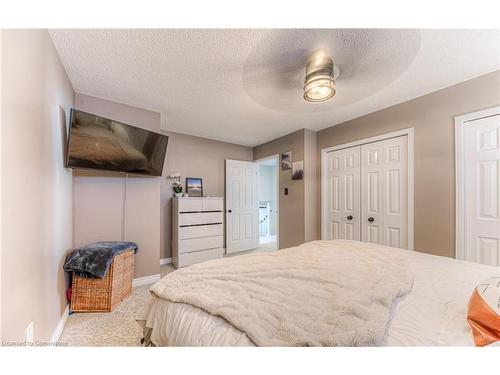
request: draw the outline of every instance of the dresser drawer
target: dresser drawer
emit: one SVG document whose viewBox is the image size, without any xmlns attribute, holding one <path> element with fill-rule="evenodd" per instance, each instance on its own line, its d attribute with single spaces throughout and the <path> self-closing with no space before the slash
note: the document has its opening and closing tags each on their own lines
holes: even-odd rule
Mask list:
<svg viewBox="0 0 500 375">
<path fill-rule="evenodd" d="M 179 253 L 184 253 L 202 250 L 217 248 L 223 248 L 223 236 L 213 236 L 211 237 L 205 237 L 188 239 L 184 239 L 179 241 Z"/>
<path fill-rule="evenodd" d="M 223 209 L 223 200 L 221 199 L 204 199 L 202 205 L 203 211 L 222 211 Z"/>
<path fill-rule="evenodd" d="M 223 226 L 221 223 L 216 225 L 197 226 L 187 227 L 178 227 L 179 240 L 186 239 L 211 236 L 223 236 Z"/>
<path fill-rule="evenodd" d="M 177 267 L 182 267 L 187 266 L 192 264 L 206 261 L 223 257 L 224 249 L 222 248 L 214 248 L 216 249 L 205 250 L 187 253 L 179 254 L 178 262 Z"/>
<path fill-rule="evenodd" d="M 179 207 L 178 206 L 179 212 L 199 212 L 203 210 L 203 201 L 202 199 L 194 198 L 180 198 L 178 203 Z"/>
<path fill-rule="evenodd" d="M 204 212 L 202 213 L 183 213 L 179 214 L 179 226 L 193 225 L 208 224 L 223 223 L 223 212 Z"/>
</svg>

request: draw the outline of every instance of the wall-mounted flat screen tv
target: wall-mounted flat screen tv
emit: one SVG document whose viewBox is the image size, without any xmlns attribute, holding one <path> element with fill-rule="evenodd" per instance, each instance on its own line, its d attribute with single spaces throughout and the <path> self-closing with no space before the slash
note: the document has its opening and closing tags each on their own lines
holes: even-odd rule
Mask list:
<svg viewBox="0 0 500 375">
<path fill-rule="evenodd" d="M 70 124 L 66 157 L 66 167 L 80 169 L 96 169 L 154 176 L 161 176 L 168 142 L 168 136 L 139 128 L 79 110 L 71 109 Z"/>
</svg>

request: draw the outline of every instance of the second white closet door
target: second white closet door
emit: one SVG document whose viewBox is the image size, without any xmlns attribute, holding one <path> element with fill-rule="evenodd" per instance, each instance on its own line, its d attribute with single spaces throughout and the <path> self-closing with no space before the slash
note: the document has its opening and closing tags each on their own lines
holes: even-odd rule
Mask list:
<svg viewBox="0 0 500 375">
<path fill-rule="evenodd" d="M 408 248 L 407 217 L 408 176 L 407 145 L 407 135 L 361 146 L 361 235 L 362 241 L 377 243 L 400 248 Z"/>
</svg>

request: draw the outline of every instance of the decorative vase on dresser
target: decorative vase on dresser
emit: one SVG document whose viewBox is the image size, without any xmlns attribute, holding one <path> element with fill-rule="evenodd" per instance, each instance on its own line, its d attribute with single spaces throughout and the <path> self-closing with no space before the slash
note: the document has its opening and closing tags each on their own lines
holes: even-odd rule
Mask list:
<svg viewBox="0 0 500 375">
<path fill-rule="evenodd" d="M 177 268 L 187 266 L 192 264 L 222 257 L 224 253 L 224 228 L 223 224 L 224 214 L 224 201 L 222 197 L 174 197 L 172 207 L 172 263 Z"/>
</svg>

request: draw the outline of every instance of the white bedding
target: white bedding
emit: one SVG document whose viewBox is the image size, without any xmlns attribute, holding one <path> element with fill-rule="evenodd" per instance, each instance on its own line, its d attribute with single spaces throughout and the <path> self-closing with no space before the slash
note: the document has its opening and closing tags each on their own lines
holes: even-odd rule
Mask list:
<svg viewBox="0 0 500 375">
<path fill-rule="evenodd" d="M 414 284 L 412 290 L 396 304 L 392 312 L 392 320 L 382 344 L 390 346 L 473 345 L 472 335 L 466 319 L 468 301 L 476 284 L 489 277 L 500 275 L 500 269 L 482 265 L 408 251 L 407 256 L 411 269 L 414 274 Z M 152 328 L 150 338 L 152 343 L 158 346 L 254 346 L 253 342 L 242 332 L 220 317 L 212 315 L 199 308 L 181 303 L 175 303 L 151 295 L 149 304 L 144 311 L 145 327 Z"/>
</svg>

